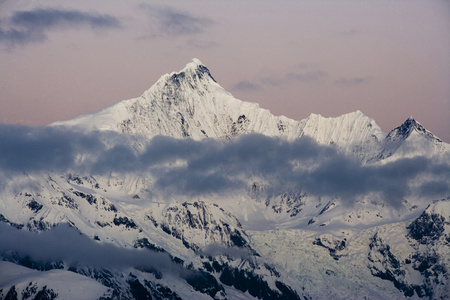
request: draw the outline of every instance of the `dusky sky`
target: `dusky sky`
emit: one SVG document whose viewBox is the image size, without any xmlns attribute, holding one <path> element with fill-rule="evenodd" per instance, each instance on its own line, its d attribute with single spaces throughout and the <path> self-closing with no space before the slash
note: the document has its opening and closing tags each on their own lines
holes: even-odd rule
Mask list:
<svg viewBox="0 0 450 300">
<path fill-rule="evenodd" d="M 218 83 L 239 99 L 258 103 L 276 115 L 283 115 L 298 120 L 305 118 L 312 112 L 331 117 L 358 110 L 375 119 L 384 132 L 388 132 L 411 116 L 446 142 L 450 141 L 450 2 L 437 0 L 423 1 L 217 1 L 103 1 L 7 0 L 0 3 L 0 122 L 42 125 L 98 110 L 121 100 L 138 97 L 164 74 L 182 69 L 193 57 L 197 57 L 208 67 Z"/>
</svg>

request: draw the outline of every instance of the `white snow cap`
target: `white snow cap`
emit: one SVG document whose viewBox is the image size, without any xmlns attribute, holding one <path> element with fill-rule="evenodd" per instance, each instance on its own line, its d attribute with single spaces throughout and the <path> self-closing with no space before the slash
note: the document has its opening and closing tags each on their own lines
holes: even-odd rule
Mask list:
<svg viewBox="0 0 450 300">
<path fill-rule="evenodd" d="M 199 59 L 195 58 L 193 58 L 186 66 L 186 67 L 190 67 L 191 66 L 195 68 L 201 65 L 203 65 L 203 64 Z"/>
</svg>

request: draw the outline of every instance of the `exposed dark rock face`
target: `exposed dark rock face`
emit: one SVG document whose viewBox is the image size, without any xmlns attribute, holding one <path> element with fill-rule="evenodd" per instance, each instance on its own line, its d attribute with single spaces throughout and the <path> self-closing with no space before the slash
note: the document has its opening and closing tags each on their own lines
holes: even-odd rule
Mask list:
<svg viewBox="0 0 450 300">
<path fill-rule="evenodd" d="M 59 198 L 57 204 L 61 206 L 63 206 L 67 208 L 74 209 L 78 209 L 78 205 L 75 201 L 74 199 L 67 195 L 68 194 L 63 193 L 62 197 Z"/>
<path fill-rule="evenodd" d="M 126 281 L 129 285 L 131 293 L 135 299 L 150 300 L 152 299 L 151 293 L 144 287 L 136 277 L 131 274 L 130 274 L 129 279 Z"/>
<path fill-rule="evenodd" d="M 87 200 L 89 204 L 94 205 L 92 204 L 97 204 L 97 200 L 96 197 L 91 194 L 86 194 L 82 192 L 78 191 L 74 191 L 73 193 L 78 196 L 82 198 Z"/>
<path fill-rule="evenodd" d="M 300 192 L 290 192 L 285 192 L 278 196 L 271 199 L 267 204 L 271 202 L 273 203 L 272 206 L 273 211 L 277 213 L 285 212 L 289 214 L 293 218 L 301 212 L 304 205 L 305 204 L 303 199 L 307 194 Z"/>
<path fill-rule="evenodd" d="M 269 287 L 267 282 L 260 276 L 246 270 L 225 266 L 221 275 L 220 276 L 220 281 L 226 285 L 231 286 L 243 292 L 247 292 L 251 295 L 260 299 L 265 299 L 269 300 L 276 299 L 300 299 L 297 293 L 280 281 L 276 281 L 276 286 L 279 290 L 273 290 Z"/>
<path fill-rule="evenodd" d="M 52 300 L 58 298 L 58 294 L 52 289 L 46 287 L 48 286 L 43 286 L 42 289 L 38 290 L 38 287 L 35 283 L 31 282 L 25 287 L 20 294 L 16 291 L 15 285 L 11 286 L 3 299 L 2 290 L 0 290 L 0 299 L 5 300 L 16 300 L 20 299 L 24 300 L 28 299 L 41 300 Z"/>
<path fill-rule="evenodd" d="M 144 248 L 157 252 L 166 252 L 163 248 L 159 247 L 154 244 L 150 242 L 149 242 L 147 238 L 142 238 L 137 240 L 136 239 L 134 246 L 136 248 Z"/>
<path fill-rule="evenodd" d="M 203 65 L 199 65 L 197 68 L 197 77 L 198 75 L 199 79 L 202 79 L 205 75 L 209 77 L 215 82 L 217 82 L 216 81 L 211 74 L 208 68 Z"/>
<path fill-rule="evenodd" d="M 27 225 L 28 230 L 33 231 L 44 231 L 49 230 L 54 227 L 54 224 L 52 224 L 46 221 L 44 221 L 42 217 L 38 220 L 32 219 Z"/>
<path fill-rule="evenodd" d="M 185 277 L 187 283 L 192 286 L 195 290 L 208 295 L 212 297 L 210 298 L 216 299 L 220 299 L 226 296 L 223 286 L 218 283 L 215 277 L 208 273 L 203 271 L 197 271 Z"/>
<path fill-rule="evenodd" d="M 13 285 L 9 290 L 4 299 L 7 300 L 16 300 L 18 299 L 18 295 L 14 285 Z"/>
<path fill-rule="evenodd" d="M 246 132 L 249 125 L 251 121 L 244 115 L 240 115 L 237 120 L 232 122 L 231 124 L 231 128 L 229 130 L 231 136 L 233 137 L 237 136 Z"/>
<path fill-rule="evenodd" d="M 30 282 L 28 286 L 22 291 L 22 299 L 28 299 L 30 298 L 37 293 L 38 288 L 37 285 Z"/>
<path fill-rule="evenodd" d="M 127 228 L 136 229 L 137 227 L 137 226 L 134 221 L 130 219 L 127 217 L 115 217 L 113 221 L 114 225 L 118 226 L 123 225 Z"/>
<path fill-rule="evenodd" d="M 32 199 L 31 201 L 27 203 L 28 208 L 34 212 L 37 213 L 43 208 L 43 205 L 36 201 L 37 200 Z"/>
<path fill-rule="evenodd" d="M 331 240 L 325 237 L 321 237 L 316 239 L 313 243 L 315 245 L 320 246 L 328 250 L 330 255 L 333 259 L 338 260 L 342 255 L 339 254 L 340 251 L 344 250 L 347 244 L 347 240 L 345 238 L 342 240 L 334 240 L 336 239 Z"/>
<path fill-rule="evenodd" d="M 444 232 L 444 225 L 449 224 L 442 215 L 434 214 L 430 214 L 426 211 L 407 227 L 409 237 L 413 238 L 421 244 L 433 244 L 437 240 L 441 238 Z"/>
<path fill-rule="evenodd" d="M 36 295 L 34 299 L 37 300 L 52 300 L 57 298 L 58 296 L 57 292 L 56 294 L 52 289 L 47 289 L 47 286 L 44 286 Z"/>
</svg>

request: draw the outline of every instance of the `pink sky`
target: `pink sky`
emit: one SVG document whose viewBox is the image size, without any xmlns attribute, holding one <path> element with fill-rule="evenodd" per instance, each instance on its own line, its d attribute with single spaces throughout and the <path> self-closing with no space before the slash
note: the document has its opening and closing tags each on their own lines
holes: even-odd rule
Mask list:
<svg viewBox="0 0 450 300">
<path fill-rule="evenodd" d="M 312 113 L 333 117 L 358 110 L 373 118 L 386 133 L 412 116 L 444 141 L 450 142 L 450 7 L 449 1 L 182 1 L 147 2 L 141 1 L 15 1 L 0 1 L 0 122 L 42 125 L 98 110 L 121 100 L 138 97 L 163 74 L 182 69 L 191 58 L 197 57 L 208 67 L 217 81 L 237 98 L 258 103 L 276 114 L 300 120 Z"/>
</svg>

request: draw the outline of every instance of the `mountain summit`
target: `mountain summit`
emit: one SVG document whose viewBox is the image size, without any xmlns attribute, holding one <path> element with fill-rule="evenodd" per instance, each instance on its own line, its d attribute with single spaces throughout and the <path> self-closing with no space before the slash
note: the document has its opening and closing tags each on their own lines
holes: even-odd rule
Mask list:
<svg viewBox="0 0 450 300">
<path fill-rule="evenodd" d="M 420 134 L 424 136 L 430 140 L 435 140 L 439 142 L 443 142 L 439 138 L 426 129 L 412 117 L 409 117 L 403 124 L 397 127 L 390 132 L 386 138 L 388 140 L 407 139 L 411 134 L 415 133 Z"/>
<path fill-rule="evenodd" d="M 193 79 L 195 82 L 195 77 L 202 79 L 205 75 L 211 79 L 215 82 L 217 81 L 213 78 L 208 69 L 199 59 L 195 58 L 193 58 L 180 73 L 184 72 L 189 74 Z"/>
<path fill-rule="evenodd" d="M 450 149 L 450 145 L 445 143 L 424 127 L 412 117 L 409 117 L 405 122 L 391 131 L 382 142 L 380 151 L 378 155 L 378 159 L 396 159 L 402 157 L 410 157 L 418 155 L 428 156 L 428 157 L 448 152 Z"/>
</svg>

